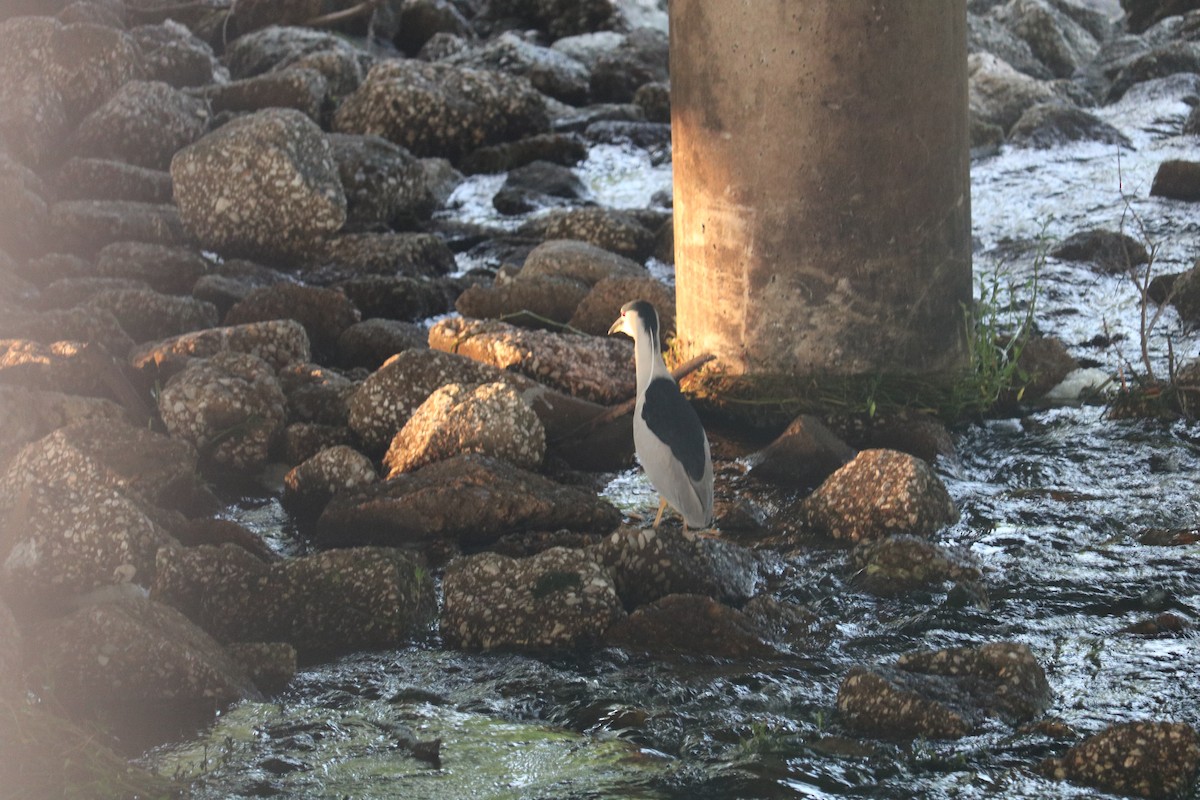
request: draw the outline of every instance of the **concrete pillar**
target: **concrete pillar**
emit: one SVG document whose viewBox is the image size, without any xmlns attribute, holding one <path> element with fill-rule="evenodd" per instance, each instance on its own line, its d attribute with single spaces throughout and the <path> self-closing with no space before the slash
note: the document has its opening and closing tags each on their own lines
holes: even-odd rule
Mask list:
<svg viewBox="0 0 1200 800">
<path fill-rule="evenodd" d="M 963 308 L 971 299 L 969 170 L 965 0 L 670 0 L 670 45 L 678 334 L 684 357 L 714 353 L 719 374 L 750 391 L 757 385 L 779 391 L 779 380 L 801 384 L 813 376 L 931 375 L 957 371 L 966 359 Z"/>
</svg>

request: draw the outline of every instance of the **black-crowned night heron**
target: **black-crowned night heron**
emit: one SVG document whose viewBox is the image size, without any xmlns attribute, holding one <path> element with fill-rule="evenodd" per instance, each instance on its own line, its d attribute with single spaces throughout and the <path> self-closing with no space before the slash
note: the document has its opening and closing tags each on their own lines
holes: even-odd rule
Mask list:
<svg viewBox="0 0 1200 800">
<path fill-rule="evenodd" d="M 651 303 L 638 300 L 623 305 L 620 316 L 610 328 L 609 334 L 623 332 L 634 339 L 637 394 L 633 422 L 634 443 L 639 460 L 651 485 L 658 491 L 661 499 L 654 526 L 658 527 L 665 507 L 669 504 L 682 516 L 686 528 L 703 529 L 711 526 L 713 503 L 713 470 L 708 440 L 697 414 L 682 394 L 662 359 L 658 315 Z"/>
</svg>

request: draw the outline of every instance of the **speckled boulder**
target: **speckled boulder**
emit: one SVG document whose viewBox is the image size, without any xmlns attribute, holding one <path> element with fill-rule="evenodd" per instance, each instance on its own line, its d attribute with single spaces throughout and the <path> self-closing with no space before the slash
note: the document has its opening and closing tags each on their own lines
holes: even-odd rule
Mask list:
<svg viewBox="0 0 1200 800">
<path fill-rule="evenodd" d="M 1057 779 L 1092 787 L 1106 793 L 1164 800 L 1185 796 L 1195 783 L 1200 763 L 1200 738 L 1192 727 L 1184 723 L 1140 721 L 1114 724 L 1070 749 L 1062 758 L 1050 758 L 1040 767 L 1043 773 Z"/>
<path fill-rule="evenodd" d="M 209 105 L 204 99 L 185 94 L 163 82 L 131 81 L 124 85 L 110 98 L 81 122 L 74 135 L 73 153 L 80 156 L 111 159 L 153 169 L 167 169 L 176 151 L 196 141 L 207 131 L 211 115 Z"/>
<path fill-rule="evenodd" d="M 238 664 L 212 638 L 173 608 L 130 594 L 111 601 L 88 605 L 69 615 L 43 624 L 27 641 L 35 671 L 56 701 L 71 711 L 97 714 L 115 723 L 205 721 L 235 701 L 261 698 L 256 688 Z"/>
<path fill-rule="evenodd" d="M 230 42 L 224 53 L 223 59 L 234 79 L 247 78 L 276 69 L 285 68 L 311 56 L 329 53 L 339 54 L 356 61 L 365 69 L 373 59 L 364 49 L 358 48 L 341 36 L 309 28 L 275 25 L 241 36 Z"/>
<path fill-rule="evenodd" d="M 221 70 L 211 47 L 182 24 L 169 19 L 160 24 L 138 26 L 128 31 L 142 51 L 142 66 L 148 79 L 164 82 L 175 87 L 201 86 L 210 83 Z"/>
<path fill-rule="evenodd" d="M 801 415 L 792 421 L 784 431 L 764 449 L 752 455 L 750 474 L 756 478 L 786 486 L 806 490 L 819 485 L 834 472 L 855 457 L 855 451 L 833 433 L 814 415 Z"/>
<path fill-rule="evenodd" d="M 305 657 L 327 656 L 350 651 L 397 646 L 427 630 L 437 611 L 431 576 L 411 553 L 391 548 L 346 548 L 267 564 L 230 544 L 218 547 L 162 548 L 152 596 L 176 606 L 221 641 L 282 641 L 290 643 Z"/>
<path fill-rule="evenodd" d="M 853 667 L 838 689 L 837 706 L 843 724 L 857 734 L 881 739 L 928 738 L 958 738 L 974 732 L 986 717 L 998 717 L 1010 725 L 1028 721 L 1045 711 L 1052 696 L 1044 671 L 1025 644 L 992 643 L 983 646 L 911 653 L 901 656 L 894 667 Z"/>
<path fill-rule="evenodd" d="M 102 159 L 71 158 L 62 164 L 55 179 L 58 198 L 62 200 L 96 200 L 105 199 L 136 202 L 151 205 L 163 205 L 172 203 L 172 184 L 169 172 L 144 168 L 117 161 Z"/>
<path fill-rule="evenodd" d="M 968 58 L 969 82 L 969 105 L 973 120 L 999 126 L 1005 133 L 1012 127 L 1026 110 L 1034 105 L 1062 99 L 1053 84 L 1020 73 L 1005 61 L 989 53 L 973 53 Z"/>
<path fill-rule="evenodd" d="M 777 656 L 780 652 L 763 638 L 763 631 L 754 619 L 709 597 L 693 594 L 671 594 L 636 610 L 626 618 L 617 622 L 606 633 L 604 639 L 606 645 L 636 652 L 664 655 L 683 654 L 742 660 Z"/>
<path fill-rule="evenodd" d="M 636 391 L 631 343 L 617 338 L 601 338 L 522 329 L 499 321 L 446 318 L 430 328 L 429 343 L 432 348 L 463 355 L 506 371 L 514 371 L 571 395 L 602 404 L 611 404 L 629 399 Z"/>
<path fill-rule="evenodd" d="M 513 168 L 539 160 L 570 166 L 578 163 L 587 157 L 587 147 L 581 137 L 567 133 L 538 134 L 514 141 L 476 149 L 457 164 L 465 174 L 497 173 L 506 172 Z"/>
<path fill-rule="evenodd" d="M 290 283 L 280 283 L 252 291 L 246 298 L 233 306 L 224 317 L 224 325 L 233 325 L 280 319 L 292 319 L 304 326 L 311 344 L 314 357 L 323 362 L 335 357 L 338 338 L 345 329 L 360 320 L 359 312 L 341 291 Z"/>
<path fill-rule="evenodd" d="M 433 462 L 464 453 L 479 453 L 508 461 L 521 468 L 535 470 L 540 467 L 546 451 L 545 431 L 538 417 L 510 385 L 496 382 L 473 386 L 455 383 L 444 385 L 427 398 L 393 439 L 383 462 L 390 478 Z"/>
<path fill-rule="evenodd" d="M 803 510 L 809 525 L 817 531 L 837 539 L 854 542 L 900 533 L 927 537 L 957 519 L 957 512 L 943 483 L 925 462 L 913 456 L 889 450 L 864 450 L 832 475 L 803 502 Z"/>
<path fill-rule="evenodd" d="M 361 367 L 374 371 L 395 354 L 406 350 L 427 348 L 427 334 L 424 326 L 418 323 L 376 318 L 362 321 L 346 328 L 339 337 L 337 345 L 338 356 L 337 363 L 344 368 Z"/>
<path fill-rule="evenodd" d="M 466 285 L 466 280 L 455 278 L 426 278 L 403 276 L 366 275 L 339 282 L 336 286 L 346 293 L 360 310 L 364 319 L 379 318 L 416 322 L 454 310 L 454 300 Z"/>
<path fill-rule="evenodd" d="M 1100 42 L 1084 25 L 1072 18 L 1071 14 L 1044 0 L 1011 0 L 996 9 L 992 15 L 1029 45 L 1034 56 L 1057 78 L 1069 78 L 1093 60 L 1100 51 Z"/>
<path fill-rule="evenodd" d="M 227 83 L 208 85 L 202 92 L 216 114 L 252 112 L 270 108 L 284 108 L 297 110 L 319 124 L 323 117 L 329 101 L 329 85 L 321 72 L 311 69 L 291 67 Z"/>
<path fill-rule="evenodd" d="M 58 247 L 67 252 L 91 254 L 114 242 L 136 241 L 175 245 L 185 245 L 186 237 L 178 209 L 174 205 L 118 200 L 64 200 L 52 204 L 49 209 L 49 230 Z"/>
<path fill-rule="evenodd" d="M 502 374 L 499 370 L 464 357 L 432 350 L 409 350 L 398 354 L 365 380 L 349 401 L 349 424 L 371 452 L 383 452 L 414 412 L 435 390 L 448 383 L 481 384 L 501 379 Z"/>
<path fill-rule="evenodd" d="M 347 199 L 347 229 L 367 229 L 377 225 L 397 227 L 429 218 L 435 209 L 436 201 L 420 162 L 405 149 L 378 136 L 365 136 L 346 134 L 330 134 L 329 139 Z"/>
<path fill-rule="evenodd" d="M 101 397 L 109 395 L 108 380 L 112 375 L 111 355 L 83 342 L 65 341 L 42 344 L 26 339 L 0 339 L 0 384 L 22 386 L 27 388 Z"/>
<path fill-rule="evenodd" d="M 69 134 L 69 123 L 61 96 L 48 77 L 40 73 L 19 75 L 10 82 L 0 81 L 0 130 L 4 130 L 4 140 L 7 150 L 18 160 L 32 167 L 41 166 L 59 152 Z M 9 38 L 0 34 L 0 41 Z"/>
<path fill-rule="evenodd" d="M 37 440 L 59 428 L 76 422 L 93 421 L 119 422 L 129 420 L 127 411 L 109 400 L 7 386 L 0 386 L 0 418 L 5 421 L 0 427 L 0 470 L 5 469 L 8 463 L 25 444 Z"/>
<path fill-rule="evenodd" d="M 500 0 L 492 4 L 492 13 L 501 16 L 510 15 L 528 18 L 530 22 L 548 33 L 552 39 L 608 29 L 617 23 L 617 5 L 611 0 L 534 0 L 530 2 L 516 2 L 512 0 Z"/>
<path fill-rule="evenodd" d="M 153 578 L 155 551 L 172 541 L 169 535 L 146 515 L 139 504 L 109 486 L 77 480 L 66 474 L 31 484 L 14 499 L 9 517 L 17 520 L 14 540 L 0 570 L 4 595 L 15 610 L 60 605 L 74 596 L 105 585 L 134 582 L 146 584 Z M 6 482 L 15 485 L 23 481 L 10 475 Z"/>
<path fill-rule="evenodd" d="M 567 209 L 556 209 L 528 221 L 520 229 L 522 233 L 546 239 L 571 239 L 584 241 L 603 249 L 639 262 L 643 261 L 653 253 L 655 242 L 654 233 L 635 215 L 626 211 L 597 207 Z"/>
<path fill-rule="evenodd" d="M 752 551 L 731 542 L 701 537 L 671 529 L 623 527 L 590 549 L 609 570 L 626 609 L 632 610 L 672 594 L 697 594 L 736 604 L 743 603 L 753 595 L 759 582 L 758 560 Z"/>
<path fill-rule="evenodd" d="M 584 60 L 591 68 L 590 86 L 594 102 L 618 104 L 630 103 L 639 87 L 651 82 L 663 82 L 668 80 L 668 38 L 665 31 L 647 27 L 632 29 L 618 41 L 615 47 L 601 48 L 599 53 Z M 641 111 L 637 106 L 629 106 L 634 110 Z"/>
<path fill-rule="evenodd" d="M 323 237 L 340 229 L 346 219 L 346 201 L 329 144 L 319 127 L 300 112 L 289 109 L 269 109 L 238 118 L 177 153 L 171 163 L 175 199 L 186 228 L 205 246 L 222 252 L 285 259 L 290 255 L 303 256 Z"/>
<path fill-rule="evenodd" d="M 509 30 L 496 38 L 476 48 L 467 48 L 443 60 L 443 63 L 484 70 L 498 70 L 508 74 L 527 78 L 535 89 L 550 97 L 572 105 L 585 105 L 589 94 L 589 71 L 583 64 L 566 54 L 530 43 Z"/>
<path fill-rule="evenodd" d="M 293 363 L 303 363 L 310 360 L 311 354 L 307 333 L 299 323 L 289 319 L 281 319 L 224 327 L 210 328 L 148 344 L 131 352 L 130 363 L 139 370 L 152 370 L 169 377 L 194 359 L 204 359 L 222 352 L 234 352 L 247 353 L 263 360 L 276 370 Z"/>
<path fill-rule="evenodd" d="M 133 345 L 133 341 L 112 314 L 104 310 L 85 307 L 52 310 L 39 313 L 21 310 L 12 310 L 0 315 L 0 339 L 30 339 L 46 345 L 56 341 L 69 340 L 99 344 L 108 352 L 118 357 L 128 352 Z"/>
<path fill-rule="evenodd" d="M 461 315 L 474 319 L 507 319 L 534 327 L 544 325 L 548 322 L 566 324 L 590 290 L 587 284 L 575 279 L 551 276 L 534 276 L 529 278 L 499 282 L 492 286 L 475 285 L 468 288 L 456 299 L 455 308 Z"/>
<path fill-rule="evenodd" d="M 322 510 L 329 499 L 339 492 L 350 491 L 377 481 L 378 475 L 370 459 L 346 445 L 338 445 L 321 451 L 289 471 L 284 478 L 284 492 L 282 498 L 283 505 L 294 513 L 315 517 Z"/>
<path fill-rule="evenodd" d="M 38 305 L 44 309 L 66 309 L 79 306 L 99 292 L 112 289 L 121 290 L 127 289 L 150 290 L 150 285 L 140 279 L 95 277 L 64 277 L 55 279 L 40 292 Z M 77 267 L 69 265 L 72 261 L 77 265 L 80 271 L 93 272 L 94 267 L 81 259 L 64 256 L 61 261 L 51 272 L 68 271 L 75 272 Z"/>
<path fill-rule="evenodd" d="M 612 624 L 625 615 L 607 571 L 583 550 L 554 547 L 528 559 L 516 560 L 490 552 L 457 559 L 448 566 L 443 582 L 444 598 L 440 627 L 443 639 L 452 647 L 476 650 L 574 650 L 596 644 Z"/>
<path fill-rule="evenodd" d="M 614 321 L 619 317 L 622 306 L 633 299 L 643 299 L 654 305 L 659 316 L 660 328 L 664 338 L 675 332 L 675 303 L 674 290 L 646 274 L 644 277 L 608 277 L 597 282 L 579 304 L 568 322 L 572 328 L 597 336 L 605 336 Z"/>
<path fill-rule="evenodd" d="M 353 544 L 384 544 L 399 545 L 440 540 L 475 546 L 485 545 L 510 532 L 566 529 L 589 532 L 612 530 L 621 519 L 618 510 L 592 492 L 555 483 L 549 479 L 486 456 L 467 454 L 443 460 L 353 493 L 339 494 L 327 505 L 317 525 L 316 538 L 324 546 L 343 546 Z"/>
<path fill-rule="evenodd" d="M 240 471 L 255 471 L 267 462 L 272 439 L 283 426 L 286 400 L 273 370 L 267 362 L 248 354 L 223 351 L 208 359 L 193 363 L 170 379 L 160 393 L 158 403 L 160 413 L 169 432 L 192 443 L 206 459 L 218 465 Z"/>
<path fill-rule="evenodd" d="M 217 309 L 212 304 L 187 296 L 168 295 L 153 291 L 141 290 L 105 290 L 95 294 L 84 303 L 86 307 L 108 311 L 114 315 L 133 340 L 139 343 L 158 340 L 198 330 L 215 327 L 218 323 Z"/>
<path fill-rule="evenodd" d="M 876 540 L 864 542 L 857 546 L 851 554 L 852 565 L 855 569 L 854 582 L 860 589 L 881 596 L 890 596 L 911 591 L 938 591 L 946 581 L 962 585 L 975 594 L 982 592 L 982 571 L 963 556 L 920 538 L 899 534 Z"/>
<path fill-rule="evenodd" d="M 568 239 L 553 239 L 541 243 L 529 253 L 519 274 L 520 280 L 538 276 L 553 276 L 570 278 L 592 286 L 607 278 L 647 278 L 646 270 L 635 261 L 583 241 Z"/>
<path fill-rule="evenodd" d="M 349 416 L 348 403 L 360 385 L 355 379 L 336 370 L 313 363 L 293 363 L 279 370 L 278 377 L 287 398 L 288 422 L 311 422 L 339 426 L 347 425 Z"/>
<path fill-rule="evenodd" d="M 40 483 L 54 484 L 59 476 L 69 477 L 70 482 L 110 488 L 133 500 L 164 508 L 177 508 L 193 514 L 214 512 L 219 505 L 196 475 L 197 453 L 189 444 L 145 428 L 132 425 L 122 419 L 79 420 L 23 447 L 0 478 L 0 510 L 18 505 L 23 492 Z"/>
<path fill-rule="evenodd" d="M 48 193 L 42 180 L 31 170 L 0 151 L 0 242 L 6 252 L 15 257 L 23 257 L 42 253 L 47 244 L 48 207 L 44 198 Z"/>
<path fill-rule="evenodd" d="M 1182 73 L 1200 73 L 1200 43 L 1193 41 L 1168 41 L 1151 48 L 1122 63 L 1105 99 L 1109 102 L 1114 102 L 1122 98 L 1135 85 Z"/>
<path fill-rule="evenodd" d="M 544 98 L 525 80 L 500 73 L 406 60 L 390 60 L 374 66 L 358 90 L 343 102 L 334 116 L 334 129 L 340 132 L 379 135 L 405 147 L 418 156 L 443 156 L 455 162 L 475 148 L 546 131 L 549 124 Z"/>
<path fill-rule="evenodd" d="M 103 248 L 96 257 L 96 274 L 102 277 L 126 278 L 144 281 L 155 290 L 167 294 L 181 295 L 190 293 L 197 279 L 207 272 L 210 264 L 195 249 L 140 242 L 116 242 Z"/>
<path fill-rule="evenodd" d="M 331 239 L 323 245 L 320 254 L 322 264 L 327 266 L 318 273 L 324 278 L 323 283 L 366 275 L 433 277 L 445 275 L 456 268 L 453 253 L 441 238 L 433 234 L 417 233 L 359 233 L 342 235 Z"/>
</svg>

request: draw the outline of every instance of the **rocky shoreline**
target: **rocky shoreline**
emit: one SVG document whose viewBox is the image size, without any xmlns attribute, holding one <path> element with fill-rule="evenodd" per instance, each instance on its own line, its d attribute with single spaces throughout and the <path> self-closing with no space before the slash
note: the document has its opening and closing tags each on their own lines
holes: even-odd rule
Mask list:
<svg viewBox="0 0 1200 800">
<path fill-rule="evenodd" d="M 667 45 L 663 29 L 636 25 L 636 4 L 597 0 L 380 2 L 371 18 L 351 18 L 332 33 L 304 25 L 327 11 L 321 2 L 164 5 L 153 1 L 28 2 L 0 9 L 0 516 L 0 676 L 6 708 L 25 709 L 34 697 L 123 735 L 184 720 L 203 722 L 233 703 L 279 691 L 301 663 L 438 636 L 448 648 L 553 653 L 609 646 L 669 656 L 779 659 L 804 649 L 811 611 L 760 593 L 765 548 L 633 525 L 596 493 L 596 475 L 625 469 L 633 457 L 629 418 L 604 413 L 634 393 L 629 343 L 602 336 L 629 297 L 650 298 L 671 327 L 673 296 L 643 265 L 652 256 L 671 261 L 670 203 L 629 211 L 596 205 L 571 169 L 597 141 L 669 148 Z M 751 476 L 795 492 L 778 520 L 758 522 L 718 480 L 718 528 L 794 547 L 799 533 L 852 547 L 864 590 L 891 595 L 943 585 L 984 604 L 987 586 L 972 563 L 933 540 L 958 514 L 930 464 L 945 441 L 923 421 L 896 427 L 887 445 L 838 437 L 804 417 L 751 459 Z M 1087 110 L 1163 81 L 1190 82 L 1200 98 L 1200 11 L 1166 16 L 1134 32 L 1104 14 L 1066 0 L 970 2 L 972 147 L 1044 147 L 1079 139 L 1120 143 L 1122 136 Z M 865 738 L 964 737 L 995 721 L 1015 727 L 1039 721 L 1051 697 L 1044 669 L 1022 643 L 910 653 L 892 665 L 865 664 L 844 677 L 836 706 L 846 728 Z M 1043 767 L 1051 775 L 1114 791 L 1165 797 L 1194 780 L 1200 744 L 1193 729 L 1166 721 L 1115 727 Z M 311 537 L 314 553 L 283 558 L 251 530 L 222 519 L 214 482 L 253 481 L 282 464 L 281 500 Z M 440 212 L 466 175 L 507 172 L 493 205 L 521 223 L 511 232 L 458 223 Z M 1085 230 L 1060 253 L 1103 270 L 1135 263 L 1137 242 L 1110 232 Z M 1196 164 L 1167 162 L 1153 192 L 1187 202 L 1200 195 Z M 1029 370 L 1045 392 L 1077 365 L 1050 343 Z M 1175 278 L 1170 300 L 1184 316 L 1194 312 L 1191 271 Z M 735 445 L 718 446 L 719 473 L 741 474 Z M 458 274 L 456 256 L 494 266 Z M 1155 19 L 1142 3 L 1128 21 Z"/>
</svg>

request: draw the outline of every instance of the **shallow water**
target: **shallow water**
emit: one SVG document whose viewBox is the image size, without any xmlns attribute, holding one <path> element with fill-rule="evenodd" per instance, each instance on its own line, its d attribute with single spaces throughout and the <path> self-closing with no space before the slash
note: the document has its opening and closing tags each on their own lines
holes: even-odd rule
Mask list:
<svg viewBox="0 0 1200 800">
<path fill-rule="evenodd" d="M 780 555 L 768 575 L 768 592 L 812 607 L 818 623 L 788 656 L 766 662 L 730 663 L 701 659 L 655 659 L 606 650 L 573 660 L 445 652 L 435 637 L 398 651 L 356 655 L 304 670 L 276 702 L 236 707 L 203 736 L 149 753 L 146 762 L 194 780 L 198 797 L 730 798 L 735 797 L 1095 798 L 1096 792 L 1046 780 L 1033 771 L 1042 758 L 1061 753 L 1073 740 L 993 723 L 978 734 L 955 742 L 882 743 L 844 737 L 833 708 L 838 685 L 852 664 L 893 659 L 908 650 L 1012 640 L 1029 644 L 1047 673 L 1055 698 L 1048 714 L 1081 736 L 1126 719 L 1180 720 L 1200 727 L 1200 694 L 1193 671 L 1200 660 L 1200 545 L 1150 546 L 1137 539 L 1145 529 L 1200 526 L 1198 425 L 1107 421 L 1101 407 L 1053 409 L 958 430 L 958 461 L 938 465 L 962 518 L 936 538 L 974 558 L 984 571 L 989 606 L 962 605 L 939 591 L 880 600 L 851 588 L 846 551 L 805 545 Z M 1189 108 L 1170 94 L 1128 102 L 1098 112 L 1133 140 L 1133 151 L 1089 144 L 1046 151 L 1004 151 L 972 165 L 976 276 L 985 283 L 999 268 L 1021 285 L 1039 265 L 1038 326 L 1111 374 L 1141 368 L 1137 351 L 1139 296 L 1130 278 L 1101 276 L 1080 265 L 1040 259 L 1030 243 L 1093 227 L 1143 229 L 1157 252 L 1156 271 L 1179 271 L 1192 265 L 1200 232 L 1200 206 L 1147 197 L 1159 161 L 1195 155 L 1195 140 L 1169 136 Z M 578 170 L 600 201 L 638 208 L 669 183 L 669 167 L 655 167 L 635 149 L 603 146 Z M 276 501 L 248 497 L 227 512 L 272 537 L 279 550 L 298 546 Z M 498 227 L 513 227 L 488 209 L 498 177 L 473 178 L 455 197 L 455 216 Z M 605 493 L 628 513 L 652 514 L 656 499 L 636 472 L 616 476 Z M 1154 369 L 1165 372 L 1169 333 L 1177 355 L 1196 356 L 1197 342 L 1168 310 L 1151 344 Z M 1184 632 L 1148 638 L 1123 629 L 1170 611 L 1187 623 Z M 441 767 L 411 755 L 410 742 L 442 738 Z M 1111 347 L 1088 344 L 1098 333 L 1125 338 Z"/>
</svg>

